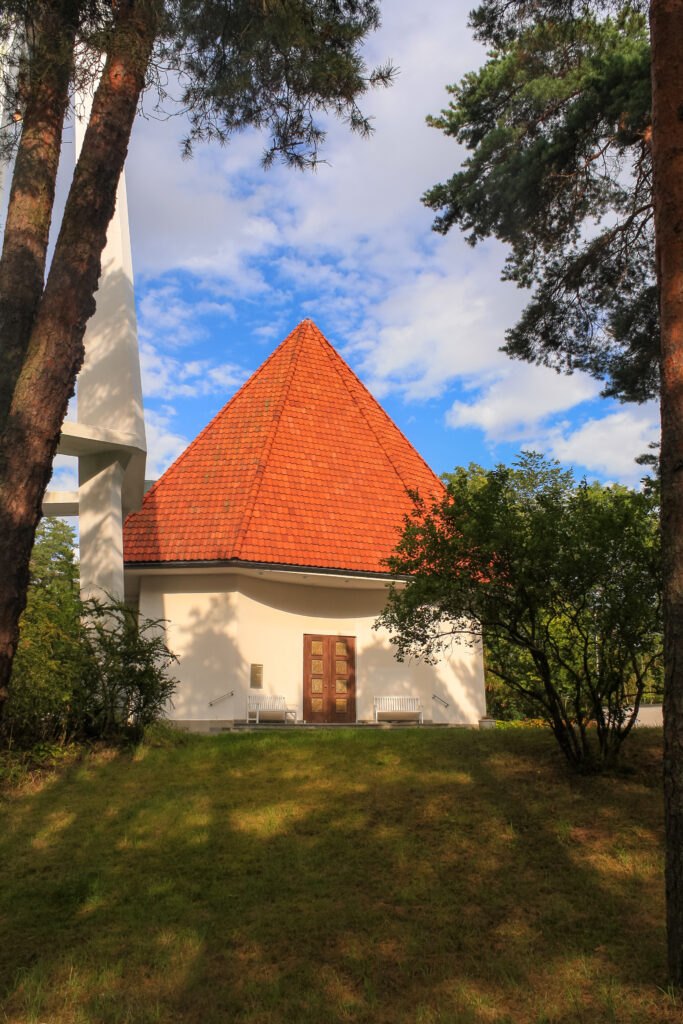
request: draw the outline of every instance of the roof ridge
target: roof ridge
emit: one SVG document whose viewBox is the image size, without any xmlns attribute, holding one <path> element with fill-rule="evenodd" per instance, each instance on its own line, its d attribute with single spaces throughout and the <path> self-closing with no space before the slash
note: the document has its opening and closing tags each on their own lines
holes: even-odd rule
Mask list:
<svg viewBox="0 0 683 1024">
<path fill-rule="evenodd" d="M 239 396 L 258 379 L 275 356 L 302 324 L 298 324 L 290 333 L 273 351 L 263 362 L 244 382 L 240 387 L 212 418 L 209 422 L 161 475 L 148 489 L 143 496 L 143 500 L 152 495 L 167 474 L 181 464 L 218 420 L 235 403 Z"/>
<path fill-rule="evenodd" d="M 389 453 L 385 448 L 362 406 L 348 386 L 344 375 L 335 363 L 339 363 L 351 372 L 354 379 L 376 408 L 380 411 L 387 422 L 401 437 L 420 460 L 428 471 L 439 484 L 443 486 L 441 481 L 426 461 L 377 400 L 327 339 L 319 332 L 328 349 L 328 357 L 333 364 L 335 371 L 378 444 L 380 449 L 402 485 L 406 490 L 410 490 L 402 474 Z"/>
<path fill-rule="evenodd" d="M 269 459 L 270 454 L 294 376 L 295 371 L 301 352 L 303 338 L 299 338 L 293 355 L 290 359 L 290 364 L 285 385 L 281 391 L 279 406 L 273 413 L 272 422 L 268 432 L 262 455 L 252 481 L 252 490 L 248 500 L 245 504 L 245 512 L 240 529 L 235 542 L 235 557 L 239 558 L 242 545 L 248 533 L 260 488 Z M 287 337 L 275 351 L 279 350 L 303 325 L 303 321 Z M 261 369 L 267 364 L 263 363 Z"/>
</svg>

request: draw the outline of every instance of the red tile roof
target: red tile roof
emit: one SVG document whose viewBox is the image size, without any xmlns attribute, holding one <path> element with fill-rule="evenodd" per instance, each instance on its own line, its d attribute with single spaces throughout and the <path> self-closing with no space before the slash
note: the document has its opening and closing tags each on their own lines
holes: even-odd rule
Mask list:
<svg viewBox="0 0 683 1024">
<path fill-rule="evenodd" d="M 401 530 L 403 514 L 412 506 L 406 489 L 417 489 L 424 497 L 441 493 L 442 484 L 373 397 L 312 322 L 306 319 L 289 335 L 145 495 L 141 509 L 128 517 L 123 534 L 126 564 L 232 560 L 368 572 L 387 572 L 383 560 L 391 554 Z"/>
</svg>

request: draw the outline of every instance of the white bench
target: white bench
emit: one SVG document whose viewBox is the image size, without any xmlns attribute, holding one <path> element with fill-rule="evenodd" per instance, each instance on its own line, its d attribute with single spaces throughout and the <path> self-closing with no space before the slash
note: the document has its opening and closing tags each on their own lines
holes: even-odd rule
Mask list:
<svg viewBox="0 0 683 1024">
<path fill-rule="evenodd" d="M 403 717 L 406 714 L 413 714 L 417 715 L 419 724 L 423 724 L 423 707 L 419 698 L 410 696 L 374 696 L 374 721 L 378 723 L 378 714 L 399 714 Z"/>
<path fill-rule="evenodd" d="M 287 716 L 292 716 L 294 722 L 296 719 L 296 710 L 288 707 L 284 696 L 276 695 L 247 695 L 247 722 L 251 721 L 251 716 L 255 716 L 256 723 L 259 724 L 261 714 L 266 714 L 274 717 L 281 716 L 283 721 L 287 722 Z"/>
</svg>

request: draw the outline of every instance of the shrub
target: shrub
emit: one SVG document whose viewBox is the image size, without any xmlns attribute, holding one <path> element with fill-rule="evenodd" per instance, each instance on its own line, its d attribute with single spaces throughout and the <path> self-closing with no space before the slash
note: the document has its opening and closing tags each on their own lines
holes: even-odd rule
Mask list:
<svg viewBox="0 0 683 1024">
<path fill-rule="evenodd" d="M 140 735 L 144 728 L 161 717 L 177 686 L 177 682 L 167 671 L 176 658 L 166 647 L 162 620 L 138 619 L 138 612 L 121 602 L 113 601 L 107 603 L 91 600 L 84 604 L 83 635 L 88 655 L 78 688 L 74 695 L 80 729 L 91 735 L 103 738 L 126 732 Z"/>
<path fill-rule="evenodd" d="M 377 623 L 391 631 L 398 660 L 415 657 L 433 661 L 454 642 L 485 644 L 487 674 L 500 680 L 495 690 L 489 685 L 489 713 L 503 711 L 506 717 L 542 717 L 551 729 L 569 763 L 580 772 L 612 767 L 636 720 L 643 694 L 659 687 L 662 644 L 661 571 L 657 494 L 575 480 L 572 473 L 534 453 L 523 452 L 512 466 L 458 468 L 449 477 L 445 495 L 429 504 L 415 494 L 413 511 L 406 517 L 403 535 L 389 564 L 402 583 L 390 589 L 388 602 Z M 510 697 L 501 701 L 503 687 Z"/>
<path fill-rule="evenodd" d="M 177 685 L 167 670 L 176 657 L 167 649 L 161 620 L 138 620 L 137 612 L 119 601 L 81 603 L 78 586 L 78 568 L 74 555 L 74 531 L 63 521 L 48 518 L 39 525 L 32 555 L 27 605 L 20 623 L 20 639 L 13 667 L 9 697 L 0 722 L 0 733 L 6 741 L 30 747 L 43 743 L 63 743 L 72 738 L 109 738 L 124 734 L 137 734 L 161 716 Z"/>
</svg>

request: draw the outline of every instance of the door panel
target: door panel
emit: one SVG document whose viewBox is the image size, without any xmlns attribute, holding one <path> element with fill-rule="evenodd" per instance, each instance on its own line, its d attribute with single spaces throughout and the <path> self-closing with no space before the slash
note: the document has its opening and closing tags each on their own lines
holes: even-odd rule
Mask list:
<svg viewBox="0 0 683 1024">
<path fill-rule="evenodd" d="M 355 637 L 315 635 L 304 635 L 304 677 L 303 712 L 305 721 L 322 723 L 345 722 L 356 722 L 355 700 Z"/>
</svg>

